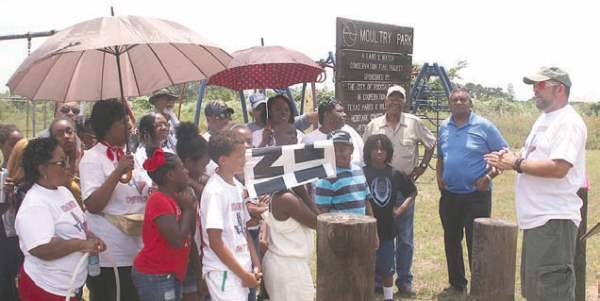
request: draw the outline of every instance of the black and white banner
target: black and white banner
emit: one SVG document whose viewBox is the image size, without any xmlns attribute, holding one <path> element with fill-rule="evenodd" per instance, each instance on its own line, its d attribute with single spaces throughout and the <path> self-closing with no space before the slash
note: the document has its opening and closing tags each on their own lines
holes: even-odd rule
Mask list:
<svg viewBox="0 0 600 301">
<path fill-rule="evenodd" d="M 250 197 L 254 197 L 279 191 L 288 189 L 311 182 L 319 178 L 330 177 L 334 177 L 336 173 L 335 156 L 333 144 L 331 141 L 325 140 L 323 141 L 318 141 L 313 144 L 299 144 L 250 149 L 246 150 L 246 163 L 244 169 L 245 183 Z"/>
</svg>

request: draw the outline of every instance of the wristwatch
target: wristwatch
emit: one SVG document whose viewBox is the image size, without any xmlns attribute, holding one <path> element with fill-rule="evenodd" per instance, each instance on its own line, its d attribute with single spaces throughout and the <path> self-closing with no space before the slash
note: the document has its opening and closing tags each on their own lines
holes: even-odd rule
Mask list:
<svg viewBox="0 0 600 301">
<path fill-rule="evenodd" d="M 419 165 L 419 167 L 424 168 L 426 169 L 428 166 L 428 164 L 423 162 L 422 161 Z"/>
</svg>

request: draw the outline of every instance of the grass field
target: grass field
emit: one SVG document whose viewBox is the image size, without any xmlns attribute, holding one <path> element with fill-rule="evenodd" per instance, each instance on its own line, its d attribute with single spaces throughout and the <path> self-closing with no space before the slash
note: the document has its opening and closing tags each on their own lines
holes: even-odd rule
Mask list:
<svg viewBox="0 0 600 301">
<path fill-rule="evenodd" d="M 414 278 L 414 286 L 418 293 L 414 300 L 467 300 L 467 297 L 447 297 L 439 294 L 448 286 L 447 274 L 443 241 L 443 232 L 438 212 L 439 194 L 435 180 L 435 174 L 434 170 L 428 170 L 418 181 L 419 194 L 416 201 L 415 222 L 415 247 L 413 268 Z M 494 180 L 492 217 L 516 223 L 516 217 L 514 199 L 514 172 L 507 172 Z M 594 301 L 596 297 L 597 279 L 595 274 L 600 273 L 600 236 L 596 236 L 587 241 L 587 300 Z M 589 193 L 588 218 L 588 228 L 600 221 L 600 205 L 598 201 L 600 193 L 593 185 Z M 600 182 L 600 173 L 596 172 L 600 167 L 600 150 L 587 151 L 587 167 L 592 185 Z M 516 290 L 517 300 L 524 300 L 520 295 L 520 281 L 519 276 L 520 252 L 522 233 L 519 233 L 518 241 L 517 260 Z M 467 263 L 466 244 L 464 247 L 465 263 Z"/>
</svg>

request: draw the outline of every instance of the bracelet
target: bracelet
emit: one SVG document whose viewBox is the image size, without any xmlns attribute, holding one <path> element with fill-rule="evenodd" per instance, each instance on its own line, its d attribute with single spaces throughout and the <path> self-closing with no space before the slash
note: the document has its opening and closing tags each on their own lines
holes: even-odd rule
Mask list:
<svg viewBox="0 0 600 301">
<path fill-rule="evenodd" d="M 486 172 L 485 176 L 491 183 L 493 179 L 489 174 L 487 174 Z"/>
<path fill-rule="evenodd" d="M 518 158 L 515 162 L 513 166 L 513 168 L 517 173 L 521 173 L 523 172 L 521 168 L 521 165 L 524 160 L 523 158 Z"/>
</svg>

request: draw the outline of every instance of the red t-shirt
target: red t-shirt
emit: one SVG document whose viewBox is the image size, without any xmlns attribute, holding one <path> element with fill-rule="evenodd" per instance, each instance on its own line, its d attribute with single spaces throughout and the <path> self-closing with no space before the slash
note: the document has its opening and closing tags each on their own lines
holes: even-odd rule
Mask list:
<svg viewBox="0 0 600 301">
<path fill-rule="evenodd" d="M 143 242 L 143 248 L 134 260 L 134 267 L 140 272 L 148 274 L 158 274 L 175 273 L 178 280 L 183 281 L 187 270 L 191 241 L 191 237 L 187 237 L 183 248 L 176 248 L 170 245 L 160 232 L 155 221 L 156 218 L 165 215 L 175 215 L 179 223 L 182 214 L 177 202 L 165 194 L 156 190 L 149 197 L 145 211 L 142 236 Z"/>
</svg>

